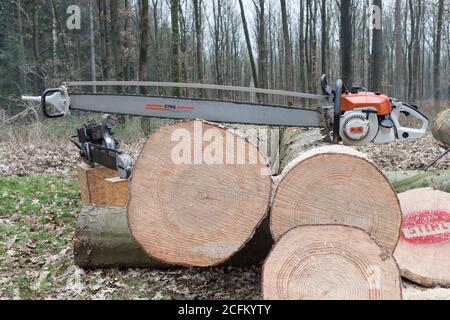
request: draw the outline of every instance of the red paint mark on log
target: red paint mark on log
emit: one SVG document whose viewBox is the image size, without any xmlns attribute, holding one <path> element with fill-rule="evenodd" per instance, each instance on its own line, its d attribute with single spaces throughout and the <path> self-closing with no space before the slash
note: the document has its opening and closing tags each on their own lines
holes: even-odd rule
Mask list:
<svg viewBox="0 0 450 320">
<path fill-rule="evenodd" d="M 450 211 L 434 211 L 430 210 L 428 211 L 420 211 L 409 214 L 403 219 L 400 236 L 401 240 L 407 243 L 423 245 L 426 244 L 435 244 L 450 241 Z"/>
</svg>

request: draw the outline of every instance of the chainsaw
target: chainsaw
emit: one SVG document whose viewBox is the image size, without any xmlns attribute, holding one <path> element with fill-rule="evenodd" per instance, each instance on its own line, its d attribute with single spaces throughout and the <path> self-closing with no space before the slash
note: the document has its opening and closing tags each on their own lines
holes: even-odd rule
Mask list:
<svg viewBox="0 0 450 320">
<path fill-rule="evenodd" d="M 23 100 L 41 103 L 44 114 L 50 118 L 62 117 L 72 110 L 149 117 L 177 119 L 198 119 L 215 122 L 288 127 L 313 127 L 323 128 L 329 140 L 336 144 L 341 143 L 352 146 L 360 146 L 370 144 L 389 144 L 396 140 L 417 139 L 425 135 L 430 121 L 416 106 L 390 98 L 378 92 L 370 92 L 364 87 L 352 87 L 348 89 L 342 80 L 337 81 L 334 89 L 328 84 L 326 75 L 322 75 L 320 80 L 322 95 L 266 89 L 202 84 L 189 83 L 114 81 L 67 82 L 58 88 L 46 89 L 40 97 L 22 96 Z M 321 106 L 315 109 L 308 109 L 300 107 L 242 102 L 173 97 L 111 94 L 69 93 L 69 87 L 91 87 L 93 86 L 110 86 L 161 87 L 241 92 L 318 100 Z M 107 167 L 116 168 L 124 179 L 131 173 L 132 158 L 118 151 L 118 141 L 112 137 L 111 125 L 105 116 L 101 124 L 91 123 L 78 130 L 78 134 L 70 139 L 80 148 L 80 155 L 90 165 L 98 163 Z M 399 122 L 401 114 L 412 118 L 421 125 L 416 128 L 411 128 Z"/>
</svg>

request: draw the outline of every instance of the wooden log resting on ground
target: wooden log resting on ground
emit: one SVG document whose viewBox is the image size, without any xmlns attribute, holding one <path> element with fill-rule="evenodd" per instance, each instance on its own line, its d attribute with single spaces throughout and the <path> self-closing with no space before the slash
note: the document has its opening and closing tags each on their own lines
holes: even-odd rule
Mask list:
<svg viewBox="0 0 450 320">
<path fill-rule="evenodd" d="M 396 249 L 394 255 L 398 262 L 403 277 L 427 287 L 443 286 L 450 287 L 450 194 L 428 188 L 417 189 L 399 194 L 403 215 L 403 219 L 399 244 Z"/>
<path fill-rule="evenodd" d="M 169 268 L 169 266 L 149 257 L 139 246 L 133 238 L 128 227 L 125 208 L 109 207 L 100 207 L 91 206 L 83 208 L 81 212 L 76 224 L 73 253 L 74 253 L 74 263 L 79 267 L 88 269 L 95 268 L 141 268 L 164 269 Z M 234 255 L 223 264 L 225 266 L 248 266 L 260 264 L 266 257 L 273 244 L 273 241 L 270 233 L 268 217 L 261 224 L 252 238 L 239 252 Z"/>
<path fill-rule="evenodd" d="M 158 130 L 146 142 L 134 167 L 132 176 L 129 182 L 129 197 L 127 214 L 129 227 L 134 238 L 149 256 L 164 263 L 173 265 L 206 267 L 221 264 L 243 248 L 252 237 L 256 230 L 267 214 L 271 189 L 270 169 L 264 155 L 260 154 L 257 148 L 238 135 L 220 126 L 198 121 L 185 121 Z"/>
<path fill-rule="evenodd" d="M 387 177 L 397 192 L 404 192 L 409 190 L 421 188 L 428 187 L 438 190 L 450 193 L 450 170 L 445 171 L 401 171 L 385 172 L 386 177 Z"/>
<path fill-rule="evenodd" d="M 439 114 L 433 119 L 432 126 L 432 132 L 435 139 L 444 144 L 447 148 L 450 147 L 450 109 Z"/>
<path fill-rule="evenodd" d="M 75 264 L 83 268 L 107 268 L 111 267 L 122 268 L 144 267 L 149 268 L 164 268 L 168 266 L 150 259 L 133 239 L 127 224 L 125 208 L 105 208 L 87 207 L 82 210 L 78 219 L 75 233 L 74 252 Z M 273 244 L 268 225 L 267 217 L 248 245 L 230 260 L 226 262 L 234 266 L 259 264 L 266 256 Z M 387 172 L 386 174 L 395 187 L 398 181 L 402 183 L 397 186 L 402 190 L 411 189 L 425 185 L 431 181 L 441 181 L 450 180 L 450 171 L 426 173 L 426 178 L 403 182 L 422 173 L 417 171 L 402 171 L 400 172 Z"/>
<path fill-rule="evenodd" d="M 301 226 L 293 229 L 284 234 L 275 245 L 264 264 L 262 274 L 262 294 L 264 299 L 277 300 L 305 300 L 309 299 L 318 300 L 324 299 L 343 300 L 393 300 L 402 298 L 400 273 L 396 262 L 388 252 L 380 246 L 365 232 L 357 228 L 339 225 L 317 225 L 313 226 Z"/>
<path fill-rule="evenodd" d="M 357 227 L 367 232 L 382 246 L 390 252 L 394 250 L 398 239 L 401 220 L 401 212 L 396 193 L 387 179 L 364 155 L 351 148 L 342 146 L 328 146 L 314 149 L 302 154 L 286 166 L 279 178 L 279 182 L 273 201 L 271 213 L 271 231 L 275 240 L 290 229 L 300 225 L 327 224 L 341 224 Z"/>
</svg>

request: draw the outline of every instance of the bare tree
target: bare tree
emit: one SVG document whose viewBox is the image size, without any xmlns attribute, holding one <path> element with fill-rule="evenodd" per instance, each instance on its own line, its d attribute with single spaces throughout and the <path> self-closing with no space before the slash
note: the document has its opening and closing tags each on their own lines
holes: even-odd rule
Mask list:
<svg viewBox="0 0 450 320">
<path fill-rule="evenodd" d="M 384 64 L 383 57 L 383 50 L 382 23 L 381 21 L 382 17 L 382 0 L 374 0 L 372 4 L 380 9 L 380 26 L 373 26 L 372 47 L 371 70 L 371 89 L 375 91 L 381 91 L 382 87 L 383 73 Z"/>
<path fill-rule="evenodd" d="M 180 78 L 179 55 L 179 15 L 178 17 L 179 9 L 179 0 L 171 0 L 171 30 L 172 32 L 171 37 L 172 59 L 172 82 L 179 82 Z M 178 96 L 181 94 L 179 88 L 173 88 L 173 95 Z"/>
<path fill-rule="evenodd" d="M 147 81 L 148 75 L 148 59 L 149 37 L 149 0 L 140 0 L 140 17 L 139 28 L 140 36 L 138 72 L 139 80 L 143 81 Z M 141 117 L 141 127 L 147 134 L 149 127 L 150 123 L 150 119 L 147 117 Z M 147 94 L 147 87 L 140 87 L 139 89 L 141 94 Z"/>
<path fill-rule="evenodd" d="M 245 12 L 242 0 L 239 0 L 239 4 L 241 13 L 242 24 L 243 26 L 246 43 L 248 54 L 249 56 L 252 73 L 252 75 L 255 87 L 259 87 L 258 77 L 257 74 L 255 60 L 253 54 L 250 37 L 249 35 L 248 26 L 245 14 Z"/>
<path fill-rule="evenodd" d="M 403 96 L 402 90 L 403 82 L 403 74 L 404 70 L 403 65 L 403 52 L 402 29 L 402 0 L 396 0 L 395 5 L 395 31 L 394 29 L 395 37 L 395 66 L 394 71 L 395 69 L 394 82 L 394 92 L 395 96 L 399 97 L 399 98 Z"/>
<path fill-rule="evenodd" d="M 292 50 L 289 33 L 288 23 L 288 19 L 286 7 L 286 0 L 280 0 L 281 7 L 282 23 L 284 43 L 285 56 L 285 60 L 286 84 L 288 91 L 294 91 L 293 82 L 293 59 Z M 293 99 L 289 98 L 288 102 L 289 106 L 293 104 Z"/>
<path fill-rule="evenodd" d="M 439 0 L 439 4 L 437 20 L 436 33 L 435 39 L 434 58 L 434 63 L 433 67 L 434 73 L 434 99 L 435 103 L 439 103 L 440 97 L 440 71 L 441 49 L 442 27 L 443 22 L 444 4 L 444 0 Z"/>
<path fill-rule="evenodd" d="M 341 0 L 340 6 L 341 20 L 340 40 L 341 44 L 342 58 L 341 66 L 342 70 L 342 78 L 348 87 L 352 85 L 353 68 L 352 61 L 352 52 L 353 40 L 352 23 L 351 0 Z"/>
</svg>

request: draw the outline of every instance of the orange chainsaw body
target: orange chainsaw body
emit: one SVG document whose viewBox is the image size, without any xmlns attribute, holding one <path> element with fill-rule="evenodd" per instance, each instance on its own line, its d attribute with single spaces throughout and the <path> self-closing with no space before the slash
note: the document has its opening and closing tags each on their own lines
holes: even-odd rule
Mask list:
<svg viewBox="0 0 450 320">
<path fill-rule="evenodd" d="M 389 97 L 381 94 L 369 92 L 361 92 L 359 93 L 344 93 L 342 96 L 342 111 L 347 112 L 358 108 L 371 107 L 376 108 L 379 116 L 391 114 L 392 110 L 392 106 Z"/>
</svg>

